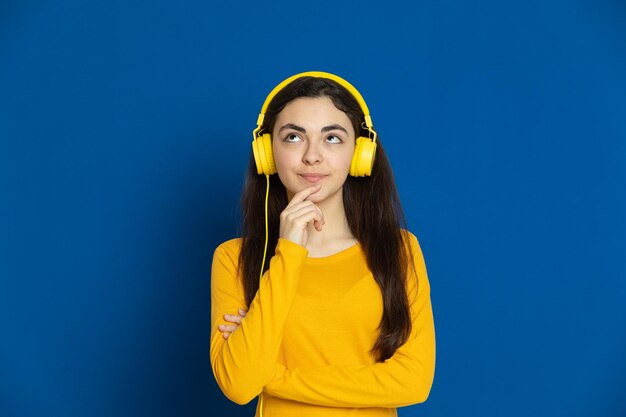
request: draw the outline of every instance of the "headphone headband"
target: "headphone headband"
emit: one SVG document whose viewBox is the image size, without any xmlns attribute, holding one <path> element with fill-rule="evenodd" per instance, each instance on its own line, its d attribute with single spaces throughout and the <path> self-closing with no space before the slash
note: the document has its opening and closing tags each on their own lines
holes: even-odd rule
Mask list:
<svg viewBox="0 0 626 417">
<path fill-rule="evenodd" d="M 297 74 L 285 79 L 275 87 L 266 98 L 257 120 L 257 127 L 253 130 L 252 148 L 258 174 L 270 175 L 277 172 L 273 155 L 271 133 L 260 134 L 264 121 L 268 105 L 275 96 L 292 81 L 307 76 L 330 79 L 346 89 L 358 103 L 364 115 L 365 127 L 361 126 L 369 131 L 368 137 L 358 136 L 355 140 L 355 149 L 351 163 L 349 174 L 353 176 L 371 176 L 376 150 L 376 141 L 377 135 L 374 130 L 368 108 L 359 92 L 348 82 L 340 77 L 326 72 L 312 71 Z"/>
<path fill-rule="evenodd" d="M 373 127 L 369 110 L 363 98 L 356 88 L 344 79 L 336 75 L 330 73 L 318 71 L 309 71 L 296 74 L 284 80 L 275 87 L 269 94 L 265 100 L 257 120 L 257 125 L 259 129 L 262 126 L 268 106 L 272 99 L 287 85 L 296 79 L 308 76 L 329 79 L 335 81 L 349 91 L 357 101 L 364 114 L 365 124 L 370 131 Z"/>
</svg>

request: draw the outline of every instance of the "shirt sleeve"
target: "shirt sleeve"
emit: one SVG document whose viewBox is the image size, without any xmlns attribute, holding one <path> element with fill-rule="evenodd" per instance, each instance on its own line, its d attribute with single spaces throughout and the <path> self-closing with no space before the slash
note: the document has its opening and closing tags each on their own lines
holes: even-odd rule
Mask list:
<svg viewBox="0 0 626 417">
<path fill-rule="evenodd" d="M 430 288 L 422 251 L 414 235 L 408 234 L 418 280 L 409 267 L 407 290 L 409 294 L 412 329 L 407 342 L 398 348 L 392 357 L 381 363 L 370 364 L 332 365 L 286 369 L 282 365 L 275 377 L 264 389 L 268 394 L 285 399 L 325 406 L 344 407 L 400 407 L 425 401 L 429 394 L 434 377 L 435 359 L 435 339 L 433 315 L 430 297 Z M 415 291 L 419 287 L 416 298 Z"/>
<path fill-rule="evenodd" d="M 244 292 L 238 269 L 239 250 L 232 249 L 234 245 L 222 244 L 216 250 L 213 258 L 211 278 L 211 332 L 210 357 L 212 369 L 218 385 L 229 399 L 239 404 L 246 404 L 258 395 L 262 389 L 275 375 L 277 369 L 276 365 L 285 321 L 295 296 L 301 273 L 301 269 L 308 254 L 306 248 L 284 239 L 279 239 L 275 253 L 270 262 L 270 266 L 261 279 L 258 291 L 240 325 L 228 338 L 224 339 L 218 325 L 225 323 L 224 314 L 236 314 L 239 308 L 246 309 Z"/>
</svg>

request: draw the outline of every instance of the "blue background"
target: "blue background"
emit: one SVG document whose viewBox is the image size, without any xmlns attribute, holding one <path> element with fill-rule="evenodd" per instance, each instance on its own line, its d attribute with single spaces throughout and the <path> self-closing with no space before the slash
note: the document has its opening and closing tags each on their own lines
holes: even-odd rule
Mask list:
<svg viewBox="0 0 626 417">
<path fill-rule="evenodd" d="M 0 8 L 0 416 L 252 416 L 254 403 L 242 407 L 228 402 L 215 383 L 209 365 L 210 263 L 215 245 L 238 234 L 238 200 L 258 110 L 270 89 L 287 76 L 306 70 L 327 70 L 349 79 L 363 94 L 391 159 L 410 227 L 422 244 L 430 277 L 437 330 L 438 357 L 435 381 L 428 402 L 400 410 L 401 416 L 626 416 L 626 3 L 617 0 L 433 1 L 364 3 L 360 1 L 300 3 L 176 1 L 2 1 Z"/>
</svg>

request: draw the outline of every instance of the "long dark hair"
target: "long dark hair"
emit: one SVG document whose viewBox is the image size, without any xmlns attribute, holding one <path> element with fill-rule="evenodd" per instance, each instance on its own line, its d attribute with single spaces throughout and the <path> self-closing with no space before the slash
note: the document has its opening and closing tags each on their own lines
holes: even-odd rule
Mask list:
<svg viewBox="0 0 626 417">
<path fill-rule="evenodd" d="M 371 177 L 348 177 L 343 187 L 343 200 L 347 221 L 351 232 L 360 243 L 365 253 L 368 265 L 382 293 L 383 305 L 383 314 L 379 325 L 380 333 L 371 351 L 380 363 L 389 358 L 407 339 L 411 330 L 411 324 L 406 284 L 408 267 L 413 265 L 406 235 L 402 231 L 406 224 L 389 162 L 379 139 Z M 251 157 L 241 200 L 243 215 L 243 240 L 239 263 L 247 306 L 251 303 L 259 287 L 259 269 L 262 262 L 265 241 L 264 204 L 266 185 L 264 176 L 257 174 L 255 162 Z M 294 80 L 279 92 L 269 103 L 262 131 L 272 133 L 277 115 L 291 101 L 300 97 L 329 97 L 337 108 L 347 114 L 353 125 L 356 136 L 368 136 L 368 131 L 363 128 L 364 114 L 355 98 L 344 87 L 330 79 L 306 76 Z M 266 261 L 262 268 L 265 272 L 269 267 L 269 259 L 274 255 L 277 242 L 280 221 L 279 216 L 288 203 L 286 190 L 277 175 L 271 175 L 268 208 L 269 238 Z"/>
</svg>

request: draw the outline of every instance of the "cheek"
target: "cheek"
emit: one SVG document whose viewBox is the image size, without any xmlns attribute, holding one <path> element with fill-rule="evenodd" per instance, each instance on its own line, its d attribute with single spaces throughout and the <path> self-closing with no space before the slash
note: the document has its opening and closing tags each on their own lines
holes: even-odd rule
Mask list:
<svg viewBox="0 0 626 417">
<path fill-rule="evenodd" d="M 340 162 L 342 168 L 346 170 L 347 171 L 349 171 L 353 157 L 354 153 L 354 152 L 353 148 L 350 152 L 346 152 L 346 154 L 342 155 Z"/>
<path fill-rule="evenodd" d="M 289 182 L 288 179 L 281 175 L 281 171 L 279 169 L 277 174 L 278 176 L 280 181 L 283 185 L 287 191 L 287 192 L 292 194 L 296 192 L 298 191 L 296 190 L 294 190 L 293 187 L 291 187 Z"/>
<path fill-rule="evenodd" d="M 277 151 L 274 147 L 273 151 L 274 161 L 278 176 L 282 184 L 284 185 L 288 192 L 295 192 L 290 185 L 290 177 L 289 173 L 293 164 L 292 160 L 293 158 L 286 152 L 279 150 Z"/>
<path fill-rule="evenodd" d="M 290 159 L 289 154 L 284 151 L 285 150 L 278 149 L 274 146 L 272 151 L 273 153 L 274 160 L 276 167 L 279 172 L 283 169 L 289 166 L 290 162 Z"/>
</svg>

